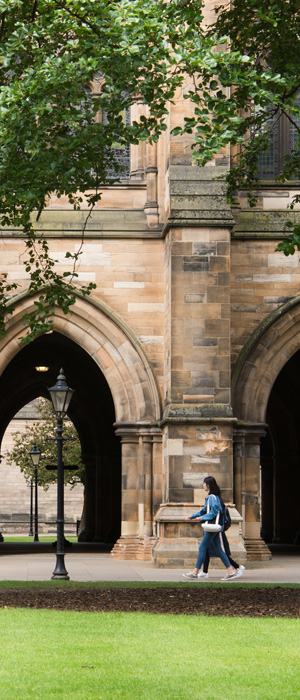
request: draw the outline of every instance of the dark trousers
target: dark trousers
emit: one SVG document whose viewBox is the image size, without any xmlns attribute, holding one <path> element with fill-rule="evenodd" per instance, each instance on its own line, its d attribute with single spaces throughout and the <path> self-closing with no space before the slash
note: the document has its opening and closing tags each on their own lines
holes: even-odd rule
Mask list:
<svg viewBox="0 0 300 700">
<path fill-rule="evenodd" d="M 200 569 L 204 563 L 207 551 L 211 549 L 211 555 L 213 551 L 215 556 L 220 557 L 225 567 L 228 568 L 230 567 L 230 563 L 228 558 L 225 552 L 223 547 L 223 543 L 220 532 L 209 532 L 205 531 L 204 535 L 199 547 L 199 551 L 197 561 L 195 567 L 196 569 Z"/>
<path fill-rule="evenodd" d="M 233 566 L 233 568 L 237 569 L 239 568 L 239 564 L 237 564 L 235 560 L 232 559 L 229 545 L 227 537 L 224 531 L 221 534 L 223 542 L 225 552 L 230 562 L 231 566 Z M 206 550 L 206 555 L 203 566 L 203 572 L 207 574 L 209 566 L 210 560 L 210 555 L 215 557 L 213 546 Z"/>
</svg>

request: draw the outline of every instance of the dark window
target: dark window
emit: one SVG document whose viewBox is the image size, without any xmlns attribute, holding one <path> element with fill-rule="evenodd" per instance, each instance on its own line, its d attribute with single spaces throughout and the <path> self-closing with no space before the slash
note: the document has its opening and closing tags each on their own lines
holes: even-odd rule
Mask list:
<svg viewBox="0 0 300 700">
<path fill-rule="evenodd" d="M 299 150 L 299 132 L 296 127 L 289 119 L 286 114 L 282 113 L 270 118 L 261 129 L 261 133 L 268 133 L 268 148 L 258 156 L 258 174 L 261 180 L 271 180 L 276 178 L 280 173 L 283 168 L 285 158 L 293 153 L 296 149 Z M 294 123 L 300 126 L 300 118 L 293 116 Z M 300 104 L 300 93 L 295 100 L 296 104 Z"/>
<path fill-rule="evenodd" d="M 113 154 L 114 161 L 116 161 L 120 169 L 117 173 L 116 169 L 113 166 L 107 170 L 107 175 L 108 179 L 129 179 L 130 175 L 130 146 L 121 144 L 117 142 L 112 146 L 111 150 Z M 130 109 L 125 109 L 120 113 L 126 126 L 130 126 Z M 102 124 L 108 124 L 108 115 L 104 109 L 102 112 Z M 86 87 L 85 90 L 89 99 L 92 99 L 92 91 L 90 87 Z"/>
<path fill-rule="evenodd" d="M 115 159 L 120 167 L 120 171 L 116 172 L 113 166 L 107 171 L 108 178 L 128 179 L 130 175 L 130 146 L 126 145 L 120 144 L 116 142 L 111 149 L 113 153 L 114 161 Z M 130 125 L 130 109 L 125 109 L 122 113 L 122 117 L 126 125 Z M 102 117 L 103 124 L 108 124 L 108 119 L 107 114 L 103 110 Z"/>
</svg>

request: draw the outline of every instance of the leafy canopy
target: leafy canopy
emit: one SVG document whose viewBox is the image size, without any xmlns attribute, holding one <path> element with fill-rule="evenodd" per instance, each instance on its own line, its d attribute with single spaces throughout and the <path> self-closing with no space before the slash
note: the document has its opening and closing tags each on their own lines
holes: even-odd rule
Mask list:
<svg viewBox="0 0 300 700">
<path fill-rule="evenodd" d="M 26 237 L 27 256 L 25 264 L 30 276 L 29 293 L 41 292 L 34 313 L 24 319 L 29 328 L 28 341 L 37 333 L 48 330 L 55 303 L 66 313 L 75 300 L 76 264 L 81 248 L 75 254 L 67 253 L 67 257 L 74 259 L 73 276 L 57 273 L 45 238 L 36 236 L 31 215 L 36 210 L 39 216 L 51 194 L 66 195 L 75 208 L 80 207 L 83 193 L 87 195 L 88 204 L 92 208 L 100 197 L 99 187 L 107 182 L 107 169 L 118 171 L 118 164 L 114 162 L 112 147 L 116 142 L 122 145 L 136 143 L 141 139 L 157 139 L 166 126 L 167 104 L 183 80 L 180 69 L 182 51 L 188 52 L 201 24 L 201 2 L 186 3 L 176 0 L 167 4 L 162 0 L 100 0 L 0 0 L 0 225 L 21 228 Z M 148 113 L 130 126 L 124 123 L 121 113 L 138 99 L 150 106 Z M 16 284 L 8 284 L 5 275 L 0 290 L 0 332 L 5 333 L 4 318 L 8 295 L 15 294 Z M 90 99 L 87 88 L 95 77 L 103 76 L 103 91 L 94 99 Z M 105 110 L 106 118 L 103 122 L 94 120 L 99 110 Z M 89 294 L 95 285 L 91 284 L 80 289 L 85 294 Z"/>
<path fill-rule="evenodd" d="M 36 401 L 37 420 L 28 422 L 24 432 L 16 431 L 13 435 L 13 448 L 6 455 L 8 464 L 16 464 L 22 472 L 27 483 L 34 477 L 35 471 L 29 454 L 35 443 L 41 452 L 41 456 L 38 471 L 38 485 L 47 490 L 50 484 L 57 482 L 57 446 L 55 441 L 48 438 L 56 433 L 57 421 L 50 401 L 41 398 Z M 74 465 L 78 466 L 77 471 L 64 469 L 64 483 L 73 486 L 80 482 L 84 483 L 85 470 L 81 458 L 81 448 L 79 438 L 73 423 L 65 419 L 63 436 L 65 440 L 63 447 L 63 462 L 65 466 Z M 53 472 L 46 469 L 48 464 L 53 464 Z"/>
<path fill-rule="evenodd" d="M 168 104 L 174 98 L 176 89 L 187 79 L 192 88 L 184 96 L 194 104 L 194 115 L 186 118 L 183 126 L 174 127 L 173 134 L 190 133 L 194 135 L 194 157 L 202 167 L 230 143 L 238 149 L 237 162 L 228 175 L 229 195 L 241 186 L 251 192 L 257 183 L 257 157 L 267 146 L 268 133 L 262 133 L 262 126 L 272 129 L 276 121 L 287 115 L 299 133 L 300 105 L 295 99 L 300 86 L 299 69 L 299 13 L 297 0 L 239 0 L 221 7 L 209 26 L 204 22 L 202 0 L 22 0 L 0 0 L 0 224 L 22 232 L 25 238 L 27 253 L 25 264 L 30 276 L 29 293 L 39 295 L 35 313 L 25 318 L 29 341 L 36 333 L 49 329 L 55 303 L 66 313 L 75 300 L 76 264 L 82 248 L 66 255 L 74 261 L 73 275 L 57 273 L 46 240 L 35 233 L 33 211 L 39 217 L 51 193 L 67 196 L 75 208 L 80 207 L 84 193 L 91 209 L 99 199 L 101 186 L 106 183 L 108 170 L 121 174 L 120 167 L 115 162 L 112 148 L 115 144 L 128 145 L 144 140 L 156 141 L 167 126 Z M 0 332 L 5 333 L 4 321 L 8 296 L 15 293 L 16 284 L 8 284 L 4 275 L 0 289 Z M 299 177 L 299 153 L 296 146 L 294 152 L 282 165 L 281 180 Z M 120 114 L 138 100 L 149 107 L 139 120 L 127 125 Z M 96 76 L 103 79 L 103 90 L 92 99 L 87 89 Z M 99 110 L 105 111 L 106 120 L 95 120 Z M 81 288 L 82 294 L 91 294 L 92 284 Z"/>
</svg>

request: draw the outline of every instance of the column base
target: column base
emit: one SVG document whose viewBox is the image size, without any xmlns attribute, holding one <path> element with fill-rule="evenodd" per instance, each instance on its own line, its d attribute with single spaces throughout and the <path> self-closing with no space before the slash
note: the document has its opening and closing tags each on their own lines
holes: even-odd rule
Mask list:
<svg viewBox="0 0 300 700">
<path fill-rule="evenodd" d="M 266 543 L 260 538 L 254 539 L 255 538 L 250 538 L 244 537 L 244 544 L 246 549 L 247 555 L 247 561 L 266 561 L 272 559 L 272 554 Z"/>
<path fill-rule="evenodd" d="M 86 527 L 85 529 L 81 531 L 80 535 L 78 537 L 78 542 L 93 542 L 95 534 L 93 530 L 88 530 Z"/>
<path fill-rule="evenodd" d="M 155 566 L 159 568 L 194 568 L 198 553 L 198 548 L 203 535 L 203 530 L 199 521 L 187 521 L 187 516 L 192 515 L 204 505 L 199 503 L 166 503 L 161 505 L 155 517 L 157 523 L 158 539 L 152 550 L 152 559 Z M 227 533 L 232 556 L 239 564 L 245 564 L 247 557 L 243 539 L 241 533 L 241 527 L 242 517 L 233 504 L 228 503 L 231 520 L 231 526 Z M 213 557 L 212 568 L 225 568 L 220 559 Z"/>
<path fill-rule="evenodd" d="M 199 542 L 198 539 L 190 537 L 191 538 L 162 538 L 158 539 L 152 550 L 152 560 L 155 567 L 160 568 L 194 568 L 198 553 Z"/>
<path fill-rule="evenodd" d="M 115 544 L 111 552 L 112 558 L 127 560 L 136 560 L 151 561 L 152 549 L 157 539 L 156 537 L 121 536 Z"/>
</svg>

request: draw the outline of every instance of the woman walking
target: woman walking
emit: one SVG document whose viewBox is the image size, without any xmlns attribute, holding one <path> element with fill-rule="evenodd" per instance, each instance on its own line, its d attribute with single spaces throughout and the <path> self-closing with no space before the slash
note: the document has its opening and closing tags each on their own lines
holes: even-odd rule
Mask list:
<svg viewBox="0 0 300 700">
<path fill-rule="evenodd" d="M 226 534 L 223 530 L 220 534 L 221 534 L 222 539 L 225 553 L 227 554 L 230 563 L 236 571 L 236 578 L 240 578 L 243 574 L 245 570 L 245 565 L 240 565 L 232 558 L 230 548 Z M 209 575 L 208 571 L 210 562 L 210 556 L 216 556 L 215 552 L 211 549 L 206 551 L 206 557 L 204 562 L 202 571 L 200 571 L 198 575 L 198 579 L 204 581 L 209 579 Z"/>
<path fill-rule="evenodd" d="M 205 561 L 206 555 L 210 548 L 214 551 L 214 554 L 220 558 L 227 569 L 227 573 L 225 577 L 220 580 L 228 581 L 237 577 L 236 571 L 230 563 L 222 545 L 222 541 L 221 532 L 209 532 L 205 531 L 203 538 L 199 547 L 199 552 L 194 571 L 182 575 L 190 580 L 198 579 L 198 575 L 201 568 Z M 204 507 L 198 512 L 186 518 L 189 520 L 197 520 L 202 522 L 207 521 L 214 521 L 218 513 L 222 515 L 223 511 L 221 497 L 221 491 L 214 477 L 209 477 L 204 478 L 203 488 L 207 493 Z M 224 521 L 221 528 L 224 529 Z"/>
</svg>

